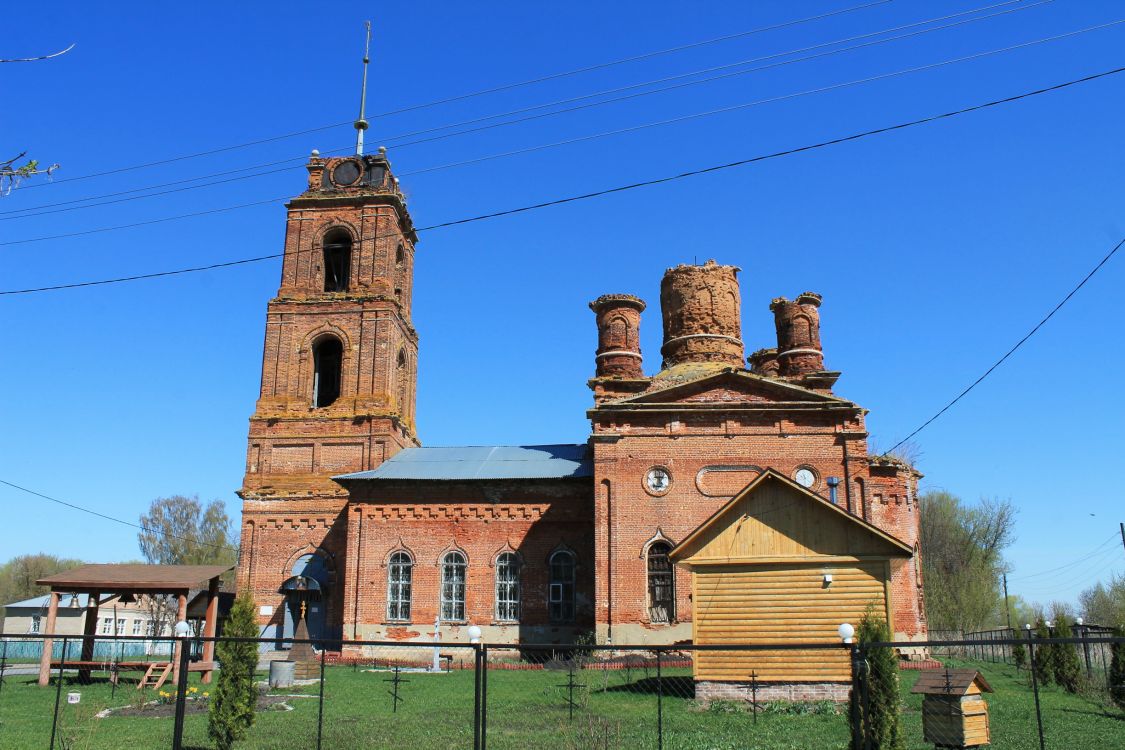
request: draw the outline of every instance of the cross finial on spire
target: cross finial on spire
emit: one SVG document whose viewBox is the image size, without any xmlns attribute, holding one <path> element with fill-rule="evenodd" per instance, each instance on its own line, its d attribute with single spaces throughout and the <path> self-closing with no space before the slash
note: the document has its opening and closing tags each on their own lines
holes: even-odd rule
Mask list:
<svg viewBox="0 0 1125 750">
<path fill-rule="evenodd" d="M 371 21 L 365 21 L 366 32 L 365 51 L 363 59 L 363 72 L 360 107 L 358 119 L 355 121 L 354 126 L 357 131 L 356 154 L 363 155 L 364 135 L 364 131 L 368 128 L 369 124 L 365 118 L 365 110 L 367 75 L 371 34 Z"/>
</svg>

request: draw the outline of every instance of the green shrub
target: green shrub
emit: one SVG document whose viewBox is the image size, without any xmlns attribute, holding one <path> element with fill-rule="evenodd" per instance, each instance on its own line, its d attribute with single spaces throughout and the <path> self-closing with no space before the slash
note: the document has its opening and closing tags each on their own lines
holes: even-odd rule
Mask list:
<svg viewBox="0 0 1125 750">
<path fill-rule="evenodd" d="M 1012 645 L 1012 655 L 1015 666 L 1020 670 L 1024 669 L 1027 665 L 1027 652 L 1022 642 L 1018 642 Z"/>
<path fill-rule="evenodd" d="M 1120 708 L 1125 710 L 1125 642 L 1114 642 L 1111 646 L 1111 652 L 1112 656 L 1109 674 L 1110 696 L 1113 702 Z M 1125 637 L 1125 628 L 1119 627 L 1114 630 L 1114 637 Z"/>
<path fill-rule="evenodd" d="M 1053 676 L 1054 650 L 1050 644 L 1037 644 L 1032 647 L 1032 671 L 1040 686 L 1046 686 L 1051 684 Z M 1033 633 L 1036 640 L 1050 638 L 1050 633 L 1043 618 L 1038 618 Z"/>
<path fill-rule="evenodd" d="M 229 750 L 234 742 L 244 737 L 253 723 L 257 697 L 253 677 L 257 662 L 257 644 L 253 642 L 231 642 L 219 641 L 216 648 L 219 671 L 218 683 L 212 695 L 209 714 L 208 733 L 218 750 Z M 247 590 L 236 599 L 225 627 L 224 636 L 232 638 L 255 638 L 259 636 L 256 608 Z"/>
<path fill-rule="evenodd" d="M 1078 693 L 1081 686 L 1081 665 L 1075 644 L 1053 644 L 1053 676 L 1056 683 L 1070 693 Z M 1070 638 L 1075 637 L 1069 621 L 1065 616 L 1059 615 L 1055 630 L 1055 638 Z"/>
<path fill-rule="evenodd" d="M 861 743 L 860 748 L 870 748 L 874 750 L 905 750 L 905 740 L 900 721 L 901 703 L 898 674 L 898 657 L 891 647 L 862 648 L 864 643 L 885 642 L 892 640 L 890 629 L 886 621 L 869 608 L 859 625 L 856 636 L 862 652 L 866 658 L 867 703 L 853 690 L 850 697 L 851 707 L 848 717 L 859 716 L 861 730 L 860 734 L 870 740 L 870 744 Z"/>
</svg>

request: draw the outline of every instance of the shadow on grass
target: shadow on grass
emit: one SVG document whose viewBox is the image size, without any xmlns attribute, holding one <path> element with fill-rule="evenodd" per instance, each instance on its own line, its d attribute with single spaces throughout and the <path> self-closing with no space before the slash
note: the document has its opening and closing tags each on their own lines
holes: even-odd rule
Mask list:
<svg viewBox="0 0 1125 750">
<path fill-rule="evenodd" d="M 665 696 L 672 697 L 693 699 L 695 695 L 695 684 L 692 676 L 671 676 L 662 678 L 659 682 L 655 677 L 644 678 L 627 684 L 614 686 L 597 690 L 597 692 L 608 693 L 626 693 L 655 695 L 661 690 Z"/>
<path fill-rule="evenodd" d="M 1125 713 L 1120 712 L 1116 712 L 1110 709 L 1102 708 L 1080 709 L 1065 707 L 1057 710 L 1062 713 L 1100 717 L 1125 722 Z"/>
</svg>

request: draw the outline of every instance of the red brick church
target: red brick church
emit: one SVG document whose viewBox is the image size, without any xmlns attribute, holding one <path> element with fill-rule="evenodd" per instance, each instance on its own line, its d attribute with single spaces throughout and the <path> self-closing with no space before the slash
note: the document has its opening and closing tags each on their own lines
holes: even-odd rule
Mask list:
<svg viewBox="0 0 1125 750">
<path fill-rule="evenodd" d="M 917 473 L 902 462 L 868 455 L 863 407 L 834 394 L 838 373 L 826 369 L 819 334 L 820 295 L 808 292 L 768 303 L 778 331 L 776 344 L 744 358 L 737 268 L 714 262 L 666 270 L 659 295 L 664 336 L 659 371 L 645 375 L 638 333 L 646 303 L 634 296 L 610 293 L 590 303 L 594 316 L 589 440 L 579 445 L 424 447 L 415 422 L 418 338 L 410 317 L 417 234 L 383 150 L 377 155 L 309 159 L 307 190 L 289 202 L 280 292 L 267 306 L 261 391 L 250 425 L 243 499 L 239 585 L 254 593 L 264 634 L 280 639 L 290 634 L 304 602 L 313 638 L 427 640 L 439 618 L 445 640 L 465 641 L 464 627 L 479 625 L 487 642 L 566 642 L 592 632 L 599 643 L 638 644 L 675 643 L 693 638 L 693 577 L 698 565 L 766 572 L 766 582 L 734 589 L 745 601 L 740 621 L 763 623 L 752 637 L 834 637 L 839 606 L 864 607 L 865 597 L 876 597 L 899 639 L 919 639 L 926 635 L 918 557 Z M 739 536 L 739 552 L 695 541 L 721 527 Z M 790 511 L 756 510 L 758 488 L 765 485 Z M 698 550 L 690 568 L 675 564 L 689 536 Z"/>
</svg>

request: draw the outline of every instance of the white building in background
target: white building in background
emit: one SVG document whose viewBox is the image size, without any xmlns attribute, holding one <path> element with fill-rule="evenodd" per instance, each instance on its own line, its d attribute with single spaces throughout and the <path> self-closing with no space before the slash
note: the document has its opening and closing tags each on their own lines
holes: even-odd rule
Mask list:
<svg viewBox="0 0 1125 750">
<path fill-rule="evenodd" d="M 174 612 L 166 609 L 162 613 L 154 603 L 150 604 L 149 597 L 141 596 L 137 601 L 122 603 L 117 596 L 108 596 L 100 600 L 95 635 L 111 637 L 117 635 L 160 637 L 170 635 L 171 622 L 174 618 Z M 47 611 L 50 595 L 45 595 L 4 605 L 4 615 L 0 630 L 2 636 L 45 633 L 47 618 Z M 84 631 L 88 600 L 88 594 L 64 594 L 61 599 L 56 621 L 55 633 L 61 635 L 81 635 Z"/>
</svg>

